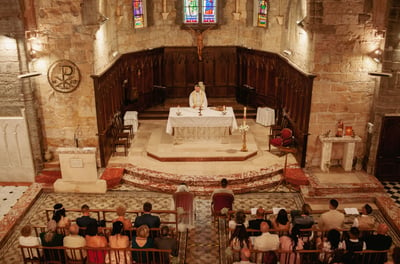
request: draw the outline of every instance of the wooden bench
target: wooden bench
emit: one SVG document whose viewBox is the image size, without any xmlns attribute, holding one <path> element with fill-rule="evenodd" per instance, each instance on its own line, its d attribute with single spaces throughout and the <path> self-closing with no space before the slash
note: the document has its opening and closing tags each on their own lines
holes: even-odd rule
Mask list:
<svg viewBox="0 0 400 264">
<path fill-rule="evenodd" d="M 122 249 L 104 248 L 92 248 L 88 247 L 78 248 L 56 247 L 32 246 L 18 246 L 20 247 L 23 260 L 23 263 L 38 263 L 65 264 L 63 263 L 81 264 L 85 263 L 86 259 L 94 252 L 98 251 L 103 252 L 99 255 L 105 256 L 106 261 L 108 258 L 115 259 L 116 263 L 139 263 L 160 264 L 169 263 L 169 257 L 171 253 L 171 250 L 164 250 L 152 248 L 150 249 L 138 249 L 126 248 Z"/>
</svg>

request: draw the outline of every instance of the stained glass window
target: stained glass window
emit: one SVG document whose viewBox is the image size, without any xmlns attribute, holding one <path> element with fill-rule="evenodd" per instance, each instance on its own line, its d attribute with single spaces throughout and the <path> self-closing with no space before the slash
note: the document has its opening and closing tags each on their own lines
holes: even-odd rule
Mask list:
<svg viewBox="0 0 400 264">
<path fill-rule="evenodd" d="M 266 0 L 257 0 L 258 4 L 257 7 L 258 11 L 257 22 L 257 26 L 262 27 L 267 27 L 267 23 L 268 21 L 267 17 L 269 5 L 268 7 L 268 1 Z"/>
<path fill-rule="evenodd" d="M 217 23 L 217 0 L 184 0 L 184 24 L 213 24 Z"/>
<path fill-rule="evenodd" d="M 144 12 L 144 0 L 132 0 L 133 19 L 134 28 L 141 28 L 145 27 Z"/>
</svg>

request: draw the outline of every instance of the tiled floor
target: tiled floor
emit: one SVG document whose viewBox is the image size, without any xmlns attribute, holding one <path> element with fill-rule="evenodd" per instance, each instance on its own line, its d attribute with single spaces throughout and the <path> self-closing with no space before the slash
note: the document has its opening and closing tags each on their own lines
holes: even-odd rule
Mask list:
<svg viewBox="0 0 400 264">
<path fill-rule="evenodd" d="M 0 221 L 1 221 L 4 215 L 8 213 L 10 209 L 14 206 L 17 201 L 26 190 L 29 186 L 0 186 Z"/>
<path fill-rule="evenodd" d="M 384 187 L 385 190 L 397 205 L 400 207 L 400 184 L 399 182 L 395 182 L 383 181 L 382 183 Z"/>
</svg>

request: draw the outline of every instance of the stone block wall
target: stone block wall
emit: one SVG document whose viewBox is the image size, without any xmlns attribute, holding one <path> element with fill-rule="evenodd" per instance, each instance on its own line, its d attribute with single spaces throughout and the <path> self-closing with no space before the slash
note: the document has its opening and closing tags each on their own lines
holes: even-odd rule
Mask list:
<svg viewBox="0 0 400 264">
<path fill-rule="evenodd" d="M 313 45 L 313 62 L 311 71 L 318 76 L 314 79 L 314 86 L 311 110 L 310 129 L 307 157 L 308 166 L 315 166 L 319 164 L 321 147 L 318 136 L 331 130 L 331 135 L 335 135 L 337 121 L 342 120 L 345 126 L 352 126 L 356 134 L 363 138 L 363 143 L 357 143 L 355 155 L 363 158 L 369 151 L 365 149 L 366 137 L 366 124 L 370 119 L 373 97 L 376 86 L 375 79 L 367 74 L 380 69 L 381 65 L 373 61 L 368 55 L 371 51 L 384 45 L 384 40 L 375 36 L 375 30 L 370 21 L 359 20 L 364 14 L 364 5 L 362 1 L 349 1 L 310 1 L 317 2 L 318 7 L 312 18 L 315 24 L 310 24 L 309 28 Z M 332 165 L 341 164 L 342 150 L 343 146 L 339 145 L 333 147 L 332 160 Z"/>
</svg>

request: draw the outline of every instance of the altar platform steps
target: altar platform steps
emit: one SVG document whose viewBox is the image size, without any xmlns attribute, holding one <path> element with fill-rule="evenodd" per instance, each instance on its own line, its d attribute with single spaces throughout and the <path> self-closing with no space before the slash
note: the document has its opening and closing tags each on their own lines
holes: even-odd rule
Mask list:
<svg viewBox="0 0 400 264">
<path fill-rule="evenodd" d="M 224 175 L 192 175 L 169 173 L 143 168 L 129 164 L 124 165 L 125 172 L 123 177 L 121 183 L 134 186 L 146 190 L 170 193 L 174 193 L 178 185 L 185 183 L 195 195 L 210 195 L 215 189 L 220 188 L 220 182 L 222 178 L 226 178 L 229 183 L 229 188 L 233 190 L 236 194 L 243 193 L 256 192 L 268 190 L 274 190 L 275 187 L 281 183 L 282 175 L 282 166 L 273 166 L 256 170 L 239 173 L 228 174 Z"/>
<path fill-rule="evenodd" d="M 384 193 L 384 188 L 380 181 L 372 175 L 370 175 L 364 171 L 357 171 L 345 172 L 341 167 L 331 168 L 330 172 L 323 172 L 318 168 L 313 167 L 309 174 L 309 180 L 310 184 L 307 186 L 301 186 L 301 191 L 306 202 L 325 201 L 327 204 L 330 199 L 335 198 L 342 202 L 353 202 L 359 200 L 359 201 L 372 202 L 376 198 L 375 194 L 380 193 Z"/>
<path fill-rule="evenodd" d="M 172 193 L 176 192 L 177 186 L 182 183 L 186 183 L 189 187 L 190 191 L 196 195 L 205 196 L 209 196 L 215 189 L 220 188 L 220 178 L 216 179 L 212 181 L 208 179 L 205 182 L 200 179 L 193 181 L 193 179 L 183 180 L 171 180 L 167 178 L 146 177 L 146 175 L 140 175 L 136 174 L 132 175 L 132 172 L 126 172 L 122 179 L 122 183 L 134 186 L 138 188 L 152 191 L 168 193 Z M 267 189 L 273 188 L 279 184 L 282 176 L 281 171 L 276 171 L 278 172 L 271 173 L 267 176 L 263 177 L 251 177 L 244 179 L 227 178 L 229 183 L 229 187 L 236 194 L 254 192 L 258 192 Z"/>
</svg>

